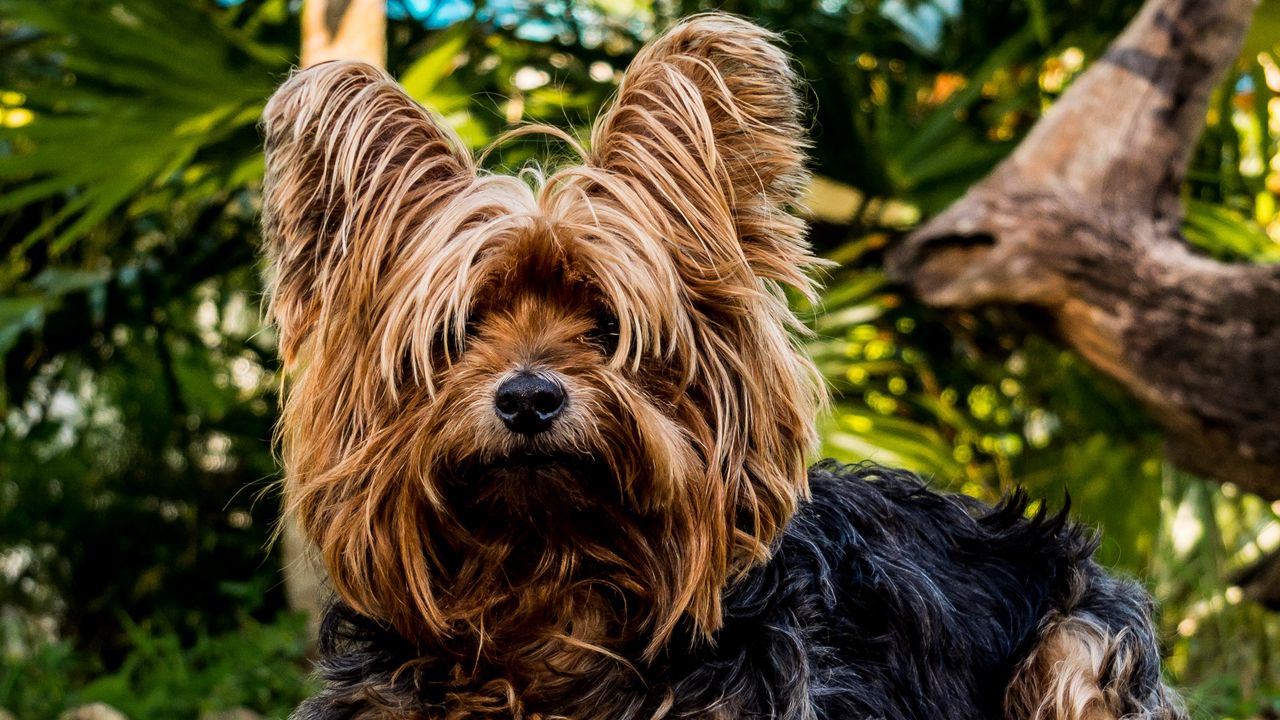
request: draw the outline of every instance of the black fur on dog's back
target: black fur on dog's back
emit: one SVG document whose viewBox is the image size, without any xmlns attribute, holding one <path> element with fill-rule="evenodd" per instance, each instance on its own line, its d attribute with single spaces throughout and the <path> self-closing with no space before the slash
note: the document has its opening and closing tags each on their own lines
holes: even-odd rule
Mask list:
<svg viewBox="0 0 1280 720">
<path fill-rule="evenodd" d="M 974 719 L 1003 717 L 1009 685 L 1055 617 L 1081 621 L 1115 641 L 1098 671 L 1112 714 L 1145 718 L 1179 717 L 1162 683 L 1150 599 L 1136 584 L 1106 576 L 1091 558 L 1096 541 L 1066 520 L 1066 512 L 1027 514 L 1027 497 L 1019 491 L 993 509 L 967 497 L 937 494 L 907 472 L 824 461 L 810 469 L 811 498 L 790 523 L 771 560 L 726 591 L 724 624 L 712 645 L 674 641 L 656 662 L 635 665 L 634 678 L 581 678 L 581 693 L 553 707 L 526 707 L 526 717 L 627 720 L 655 717 L 784 719 L 927 718 Z M 381 626 L 337 606 L 329 612 L 323 628 L 321 674 L 328 688 L 298 709 L 294 720 L 334 720 L 385 715 L 364 713 L 374 707 L 411 718 L 447 717 L 449 672 L 442 662 L 422 662 L 431 649 L 415 647 Z"/>
</svg>

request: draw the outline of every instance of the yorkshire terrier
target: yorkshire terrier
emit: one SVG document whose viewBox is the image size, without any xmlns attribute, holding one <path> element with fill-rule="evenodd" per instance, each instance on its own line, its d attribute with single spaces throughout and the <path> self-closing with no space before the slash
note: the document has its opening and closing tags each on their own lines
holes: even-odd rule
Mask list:
<svg viewBox="0 0 1280 720">
<path fill-rule="evenodd" d="M 456 136 L 379 69 L 350 61 L 324 64 L 292 75 L 267 105 L 264 228 L 271 273 L 270 304 L 290 385 L 280 421 L 288 508 L 320 551 L 337 597 L 321 628 L 323 690 L 296 710 L 295 720 L 381 719 L 636 720 L 666 719 L 1172 719 L 1186 716 L 1162 681 L 1150 599 L 1137 585 L 1110 577 L 1091 559 L 1096 542 L 1060 514 L 1030 513 L 1021 493 L 992 509 L 966 497 L 939 495 L 905 472 L 825 461 L 805 469 L 824 392 L 818 373 L 796 343 L 801 331 L 785 289 L 813 298 L 815 267 L 796 208 L 808 183 L 796 75 L 772 34 L 736 17 L 707 13 L 679 24 L 641 49 L 584 148 L 560 132 L 582 159 L 547 176 L 484 174 Z"/>
</svg>

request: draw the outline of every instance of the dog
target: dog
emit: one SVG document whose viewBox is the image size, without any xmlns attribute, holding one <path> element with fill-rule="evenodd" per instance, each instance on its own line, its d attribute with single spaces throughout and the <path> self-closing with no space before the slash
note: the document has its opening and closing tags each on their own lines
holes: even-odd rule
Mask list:
<svg viewBox="0 0 1280 720">
<path fill-rule="evenodd" d="M 581 159 L 550 173 L 482 173 L 457 137 L 380 70 L 360 63 L 332 62 L 294 73 L 265 109 L 264 232 L 270 303 L 288 383 L 280 427 L 286 506 L 319 550 L 337 599 L 322 623 L 320 672 L 326 687 L 295 711 L 295 720 L 381 719 L 634 720 L 1005 718 L 1022 720 L 1186 717 L 1162 680 L 1150 598 L 1134 583 L 1109 576 L 1091 559 L 1096 542 L 1062 513 L 1032 512 L 1020 492 L 995 507 L 934 492 L 908 472 L 824 461 L 807 468 L 825 388 L 797 341 L 804 331 L 788 304 L 787 291 L 814 298 L 816 261 L 794 214 L 808 181 L 797 76 L 773 34 L 733 16 L 706 13 L 678 24 L 640 50 L 585 146 L 551 128 Z"/>
</svg>

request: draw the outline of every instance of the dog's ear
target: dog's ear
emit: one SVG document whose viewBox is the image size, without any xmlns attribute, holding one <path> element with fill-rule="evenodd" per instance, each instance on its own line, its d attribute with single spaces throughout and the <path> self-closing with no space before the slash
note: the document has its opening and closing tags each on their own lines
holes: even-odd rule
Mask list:
<svg viewBox="0 0 1280 720">
<path fill-rule="evenodd" d="M 799 114 L 798 79 L 785 53 L 773 44 L 779 37 L 747 21 L 714 12 L 687 19 L 644 47 L 629 67 L 613 105 L 600 118 L 593 131 L 591 164 L 636 182 L 652 204 L 686 231 L 673 238 L 682 257 L 720 284 L 727 279 L 725 272 L 745 259 L 753 274 L 807 291 L 812 287 L 804 272 L 814 264 L 804 240 L 804 224 L 788 212 L 802 200 L 808 178 L 804 165 L 806 144 Z"/>
<path fill-rule="evenodd" d="M 332 315 L 355 311 L 368 301 L 412 232 L 415 219 L 426 217 L 475 178 L 473 161 L 447 126 L 437 122 L 383 71 L 362 62 L 329 62 L 296 73 L 278 89 L 266 106 L 263 119 L 266 159 L 263 222 L 266 250 L 271 266 L 271 313 L 279 329 L 281 353 L 286 365 L 291 364 L 323 312 Z"/>
<path fill-rule="evenodd" d="M 710 634 L 720 623 L 719 599 L 727 582 L 767 556 L 807 488 L 804 456 L 815 443 L 814 418 L 823 391 L 815 367 L 797 348 L 790 330 L 801 327 L 777 285 L 788 285 L 812 296 L 815 286 L 806 273 L 820 264 L 809 252 L 802 222 L 791 213 L 806 191 L 805 147 L 796 74 L 773 34 L 741 19 L 713 12 L 686 20 L 645 46 L 631 64 L 613 103 L 594 126 L 585 184 L 598 198 L 616 206 L 648 243 L 663 243 L 686 288 L 673 302 L 686 302 L 695 339 L 689 346 L 689 429 L 707 462 L 707 477 L 689 481 L 696 540 L 685 543 L 683 576 L 704 581 L 682 609 Z"/>
</svg>

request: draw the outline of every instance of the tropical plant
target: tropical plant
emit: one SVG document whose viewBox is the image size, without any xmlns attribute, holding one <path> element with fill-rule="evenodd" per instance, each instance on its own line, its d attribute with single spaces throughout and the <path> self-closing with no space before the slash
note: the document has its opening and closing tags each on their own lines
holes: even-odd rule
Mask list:
<svg viewBox="0 0 1280 720">
<path fill-rule="evenodd" d="M 135 720 L 203 717 L 220 711 L 249 710 L 268 717 L 283 718 L 315 688 L 304 663 L 310 645 L 304 615 L 282 615 L 269 624 L 244 619 L 236 632 L 212 637 L 201 633 L 192 641 L 148 623 L 141 625 L 128 624 L 125 629 L 133 650 L 118 668 L 108 670 L 93 657 L 78 653 L 65 642 L 46 643 L 18 661 L 0 665 L 0 705 L 24 720 L 55 720 L 68 709 L 103 702 Z"/>
</svg>

